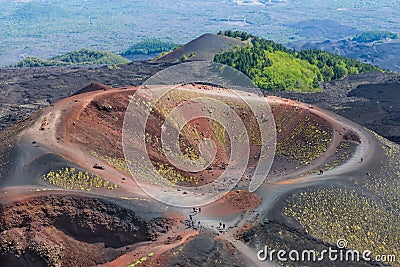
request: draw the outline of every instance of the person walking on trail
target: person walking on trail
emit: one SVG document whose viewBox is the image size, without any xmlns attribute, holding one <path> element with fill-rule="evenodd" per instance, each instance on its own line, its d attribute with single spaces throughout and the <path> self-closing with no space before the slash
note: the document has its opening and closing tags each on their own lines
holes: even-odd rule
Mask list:
<svg viewBox="0 0 400 267">
<path fill-rule="evenodd" d="M 319 171 L 319 175 L 323 175 L 324 173 L 323 169 L 320 169 Z"/>
<path fill-rule="evenodd" d="M 198 227 L 199 231 L 201 227 L 201 224 L 199 220 L 198 222 Z"/>
</svg>

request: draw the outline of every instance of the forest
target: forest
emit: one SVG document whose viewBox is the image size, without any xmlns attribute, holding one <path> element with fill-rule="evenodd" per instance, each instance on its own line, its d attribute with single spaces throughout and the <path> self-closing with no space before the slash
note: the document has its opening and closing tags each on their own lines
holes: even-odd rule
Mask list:
<svg viewBox="0 0 400 267">
<path fill-rule="evenodd" d="M 217 54 L 214 58 L 215 62 L 231 66 L 241 71 L 251 78 L 257 86 L 264 90 L 271 91 L 290 91 L 313 92 L 320 91 L 320 82 L 327 82 L 334 80 L 343 79 L 349 75 L 377 71 L 384 71 L 383 69 L 351 59 L 319 50 L 313 49 L 297 51 L 285 47 L 272 41 L 260 38 L 245 32 L 237 31 L 220 31 L 218 34 L 248 42 L 248 45 L 237 47 L 229 51 Z"/>
<path fill-rule="evenodd" d="M 368 31 L 358 35 L 351 39 L 351 41 L 355 41 L 361 43 L 365 43 L 381 41 L 388 39 L 397 39 L 399 38 L 399 34 L 387 31 Z"/>
<path fill-rule="evenodd" d="M 95 50 L 82 49 L 62 55 L 53 57 L 47 60 L 45 60 L 35 57 L 28 57 L 12 65 L 11 67 L 35 67 L 58 66 L 88 65 L 116 64 L 125 64 L 130 62 L 129 60 L 122 57 L 113 53 Z"/>
<path fill-rule="evenodd" d="M 163 52 L 167 52 L 177 47 L 178 45 L 173 43 L 165 42 L 161 41 L 157 39 L 147 39 L 133 45 L 126 50 L 121 53 L 122 56 L 129 56 L 141 54 L 145 55 L 158 54 Z"/>
</svg>

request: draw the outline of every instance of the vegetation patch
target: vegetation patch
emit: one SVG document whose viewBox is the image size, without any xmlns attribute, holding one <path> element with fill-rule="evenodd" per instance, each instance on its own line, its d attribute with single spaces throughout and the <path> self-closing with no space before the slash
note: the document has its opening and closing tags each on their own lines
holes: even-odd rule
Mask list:
<svg viewBox="0 0 400 267">
<path fill-rule="evenodd" d="M 341 142 L 339 146 L 337 147 L 334 155 L 333 155 L 325 161 L 325 163 L 312 170 L 305 173 L 305 175 L 309 175 L 312 174 L 319 173 L 321 169 L 325 170 L 325 171 L 336 168 L 348 160 L 350 156 L 355 149 L 355 144 L 345 141 L 347 142 Z"/>
<path fill-rule="evenodd" d="M 102 155 L 94 151 L 91 151 L 90 153 L 97 158 L 103 161 L 108 162 L 106 163 L 115 168 L 115 169 L 129 173 L 129 169 L 125 159 L 124 158 L 110 157 L 112 156 Z"/>
<path fill-rule="evenodd" d="M 182 184 L 182 183 L 198 185 L 198 180 L 196 177 L 192 176 L 183 175 L 172 166 L 168 165 L 170 164 L 166 164 L 155 162 L 153 160 L 153 165 L 155 165 L 157 169 L 157 172 L 163 177 L 169 181 L 174 184 Z"/>
<path fill-rule="evenodd" d="M 348 248 L 360 251 L 369 250 L 373 252 L 373 255 L 395 255 L 399 252 L 400 236 L 400 222 L 398 219 L 398 212 L 393 212 L 389 210 L 383 205 L 366 196 L 360 195 L 353 190 L 349 190 L 344 188 L 318 188 L 299 193 L 295 200 L 290 201 L 287 207 L 283 209 L 283 214 L 292 218 L 299 222 L 306 232 L 312 235 L 332 244 L 336 244 L 337 240 L 346 239 L 348 243 Z"/>
<path fill-rule="evenodd" d="M 318 91 L 318 82 L 321 81 L 321 75 L 320 71 L 316 66 L 311 64 L 307 61 L 299 59 L 292 55 L 281 51 L 275 52 L 265 52 L 271 63 L 271 66 L 265 68 L 263 73 L 260 73 L 259 77 L 255 78 L 258 80 L 257 85 L 261 88 L 269 88 L 275 91 L 300 91 L 304 92 L 311 91 L 313 92 Z"/>
<path fill-rule="evenodd" d="M 154 256 L 154 253 L 152 252 L 150 253 L 146 256 L 141 257 L 141 258 L 134 261 L 135 262 L 127 266 L 129 267 L 133 267 L 138 266 L 142 264 L 144 264 L 144 262 L 145 262 L 150 258 Z"/>
<path fill-rule="evenodd" d="M 165 52 L 168 52 L 178 47 L 179 45 L 172 43 L 168 42 L 164 42 L 157 39 L 147 39 L 133 45 L 126 50 L 121 53 L 122 56 L 126 56 L 141 55 L 139 54 L 146 55 L 157 54 Z"/>
<path fill-rule="evenodd" d="M 182 61 L 187 61 L 195 57 L 196 55 L 196 53 L 195 52 L 191 52 L 191 53 L 187 55 L 183 55 L 180 59 Z"/>
<path fill-rule="evenodd" d="M 331 188 L 315 188 L 293 195 L 288 204 L 283 210 L 283 214 L 297 221 L 309 234 L 326 242 L 335 244 L 338 239 L 345 238 L 348 242 L 350 249 L 362 250 L 371 250 L 374 255 L 395 255 L 398 260 L 394 263 L 387 263 L 396 266 L 400 266 L 400 259 L 398 253 L 400 249 L 400 221 L 398 217 L 400 213 L 400 147 L 373 133 L 380 142 L 386 155 L 382 160 L 382 167 L 373 173 L 369 173 L 361 179 L 350 179 L 360 190 L 356 191 L 351 189 L 330 187 Z"/>
<path fill-rule="evenodd" d="M 303 50 L 299 52 L 287 48 L 282 45 L 244 32 L 236 31 L 225 31 L 218 34 L 234 38 L 237 38 L 248 43 L 248 46 L 237 47 L 229 51 L 218 54 L 214 57 L 214 61 L 222 64 L 226 64 L 235 68 L 241 71 L 252 79 L 256 85 L 265 90 L 270 91 L 288 91 L 311 92 L 320 91 L 320 82 L 326 82 L 341 79 L 353 74 L 378 71 L 384 71 L 380 68 L 344 57 L 318 50 Z"/>
<path fill-rule="evenodd" d="M 383 41 L 389 39 L 397 39 L 399 38 L 399 34 L 387 31 L 368 31 L 363 33 L 362 33 L 352 38 L 351 41 L 355 41 L 361 43 L 366 43 Z"/>
<path fill-rule="evenodd" d="M 225 127 L 220 123 L 217 121 L 213 119 L 209 119 L 208 122 L 209 122 L 209 126 L 215 137 L 215 138 L 218 142 L 218 144 L 222 145 L 223 148 L 225 148 L 227 142 L 226 131 Z"/>
<path fill-rule="evenodd" d="M 303 164 L 309 164 L 324 153 L 332 142 L 332 134 L 333 136 L 332 128 L 320 122 L 315 118 L 308 115 L 302 115 L 300 110 L 294 110 L 290 108 L 283 107 L 274 113 L 276 127 L 277 129 L 277 138 L 276 155 L 285 157 L 294 160 L 299 161 Z"/>
<path fill-rule="evenodd" d="M 130 62 L 129 60 L 122 57 L 113 53 L 95 50 L 81 49 L 82 50 L 75 51 L 62 55 L 50 58 L 49 60 L 45 60 L 35 57 L 28 57 L 17 63 L 11 66 L 14 67 L 35 67 L 58 66 L 86 65 L 101 65 L 105 64 L 109 65 L 116 64 L 126 64 Z"/>
<path fill-rule="evenodd" d="M 119 186 L 108 181 L 104 179 L 99 176 L 76 170 L 75 168 L 70 168 L 66 167 L 57 171 L 51 171 L 43 176 L 42 179 L 52 185 L 65 189 L 70 190 L 78 190 L 89 191 L 93 189 L 106 188 L 110 190 L 119 188 Z"/>
<path fill-rule="evenodd" d="M 382 142 L 382 148 L 385 152 L 386 156 L 386 160 L 382 162 L 383 166 L 377 174 L 371 175 L 367 183 L 362 184 L 364 189 L 374 193 L 374 194 L 379 200 L 382 203 L 390 210 L 394 213 L 398 215 L 400 214 L 400 146 L 389 141 L 374 133 L 375 137 Z"/>
</svg>

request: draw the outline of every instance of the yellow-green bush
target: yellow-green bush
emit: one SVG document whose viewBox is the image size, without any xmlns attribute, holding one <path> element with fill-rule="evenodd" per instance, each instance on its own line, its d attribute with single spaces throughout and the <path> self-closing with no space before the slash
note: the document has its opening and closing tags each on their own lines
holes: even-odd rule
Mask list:
<svg viewBox="0 0 400 267">
<path fill-rule="evenodd" d="M 79 171 L 72 167 L 70 168 L 66 167 L 61 169 L 57 171 L 51 171 L 44 175 L 43 175 L 42 179 L 52 185 L 65 189 L 72 190 L 78 190 L 89 191 L 93 189 L 106 188 L 112 190 L 118 188 L 119 186 L 108 181 L 104 179 L 97 175 L 90 174 L 86 172 Z"/>
</svg>

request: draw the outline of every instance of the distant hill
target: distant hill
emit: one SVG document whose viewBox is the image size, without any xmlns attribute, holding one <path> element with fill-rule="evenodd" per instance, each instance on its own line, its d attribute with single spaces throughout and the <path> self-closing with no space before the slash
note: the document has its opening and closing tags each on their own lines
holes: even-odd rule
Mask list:
<svg viewBox="0 0 400 267">
<path fill-rule="evenodd" d="M 133 45 L 124 51 L 120 54 L 121 56 L 129 58 L 136 55 L 146 55 L 159 54 L 164 52 L 168 52 L 179 46 L 179 45 L 173 43 L 165 42 L 161 41 L 157 39 L 147 39 Z"/>
<path fill-rule="evenodd" d="M 44 60 L 36 57 L 28 57 L 12 65 L 12 67 L 35 67 L 58 66 L 62 66 L 85 65 L 97 65 L 120 64 L 125 64 L 130 62 L 129 60 L 124 58 L 118 55 L 108 52 L 94 50 L 82 49 L 81 50 L 75 51 L 62 55 L 53 57 L 48 60 Z"/>
<path fill-rule="evenodd" d="M 244 42 L 238 39 L 232 38 L 225 36 L 213 34 L 204 34 L 198 38 L 179 48 L 161 57 L 156 61 L 166 61 L 171 62 L 176 61 L 197 60 L 212 61 L 215 55 L 221 52 L 230 50 L 236 46 L 240 46 L 244 45 Z"/>
<path fill-rule="evenodd" d="M 240 38 L 243 42 L 247 42 L 247 45 L 233 48 L 229 51 L 219 53 L 214 57 L 214 61 L 220 63 L 229 65 L 241 71 L 251 78 L 259 88 L 269 91 L 288 91 L 311 92 L 320 91 L 320 83 L 329 81 L 342 79 L 350 75 L 367 72 L 384 71 L 380 68 L 341 56 L 318 50 L 303 50 L 298 52 L 292 49 L 287 48 L 282 45 L 244 32 L 234 31 L 227 31 L 218 33 L 222 36 L 234 38 Z"/>
</svg>

